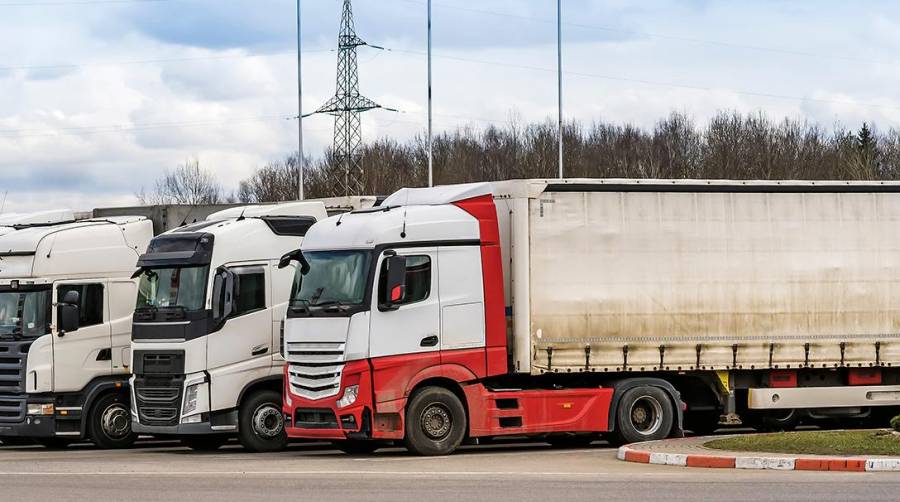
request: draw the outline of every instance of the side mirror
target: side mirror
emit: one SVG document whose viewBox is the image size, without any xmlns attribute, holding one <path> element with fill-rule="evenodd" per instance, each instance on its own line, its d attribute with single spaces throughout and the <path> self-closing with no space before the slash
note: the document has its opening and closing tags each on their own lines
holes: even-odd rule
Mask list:
<svg viewBox="0 0 900 502">
<path fill-rule="evenodd" d="M 80 309 L 79 305 L 80 299 L 80 295 L 77 291 L 71 290 L 64 295 L 63 300 L 58 302 L 57 307 L 57 320 L 59 336 L 63 336 L 68 332 L 77 331 L 80 326 Z"/>
<path fill-rule="evenodd" d="M 387 272 L 386 280 L 383 285 L 383 293 L 384 303 L 381 307 L 385 310 L 396 310 L 405 299 L 406 295 L 405 284 L 406 286 L 406 259 L 404 256 L 394 255 L 386 258 Z"/>
<path fill-rule="evenodd" d="M 213 291 L 212 311 L 214 320 L 221 322 L 228 318 L 233 313 L 234 305 L 235 281 L 235 274 L 231 271 L 221 267 L 217 272 L 214 280 Z"/>
<path fill-rule="evenodd" d="M 300 268 L 301 274 L 305 275 L 309 272 L 310 266 L 303 255 L 302 250 L 298 249 L 285 254 L 281 257 L 278 264 L 278 268 L 281 269 L 285 268 L 291 264 L 291 262 L 296 261 L 300 263 Z"/>
</svg>

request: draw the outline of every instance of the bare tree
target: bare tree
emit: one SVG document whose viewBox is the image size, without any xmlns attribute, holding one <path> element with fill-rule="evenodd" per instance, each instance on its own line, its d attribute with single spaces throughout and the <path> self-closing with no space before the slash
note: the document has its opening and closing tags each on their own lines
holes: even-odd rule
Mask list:
<svg viewBox="0 0 900 502">
<path fill-rule="evenodd" d="M 167 170 L 162 177 L 157 180 L 153 192 L 147 193 L 143 188 L 136 195 L 141 205 L 169 204 L 215 204 L 224 202 L 223 189 L 213 174 L 201 168 L 198 159 L 191 158 L 171 172 Z"/>
</svg>

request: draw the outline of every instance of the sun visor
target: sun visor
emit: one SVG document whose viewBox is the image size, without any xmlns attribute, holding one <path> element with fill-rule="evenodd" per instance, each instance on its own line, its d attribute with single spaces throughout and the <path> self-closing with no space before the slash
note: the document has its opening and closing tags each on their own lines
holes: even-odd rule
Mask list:
<svg viewBox="0 0 900 502">
<path fill-rule="evenodd" d="M 214 235 L 205 233 L 183 233 L 179 234 L 168 234 L 159 236 L 151 240 L 147 253 L 140 256 L 136 267 L 143 268 L 153 268 L 183 266 L 196 266 L 207 265 L 211 263 L 214 241 Z"/>
</svg>

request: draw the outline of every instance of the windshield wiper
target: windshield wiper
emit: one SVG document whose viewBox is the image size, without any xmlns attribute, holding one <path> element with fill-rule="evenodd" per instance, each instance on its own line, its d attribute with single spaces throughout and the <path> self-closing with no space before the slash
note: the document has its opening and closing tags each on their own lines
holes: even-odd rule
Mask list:
<svg viewBox="0 0 900 502">
<path fill-rule="evenodd" d="M 289 309 L 293 312 L 298 313 L 309 313 L 310 309 L 309 308 L 310 304 L 309 300 L 303 299 L 292 299 L 289 305 Z"/>
<path fill-rule="evenodd" d="M 344 312 L 349 308 L 341 302 L 337 300 L 326 300 L 326 301 L 310 304 L 312 306 L 319 307 L 327 311 L 334 311 L 335 308 L 339 311 Z"/>
</svg>

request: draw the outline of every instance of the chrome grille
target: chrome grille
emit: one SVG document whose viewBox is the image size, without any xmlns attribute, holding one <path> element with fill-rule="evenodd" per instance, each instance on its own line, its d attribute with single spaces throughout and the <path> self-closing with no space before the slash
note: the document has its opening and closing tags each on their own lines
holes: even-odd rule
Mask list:
<svg viewBox="0 0 900 502">
<path fill-rule="evenodd" d="M 344 358 L 345 342 L 288 342 L 287 347 L 286 359 L 288 363 L 288 376 L 292 393 L 308 399 L 319 399 L 336 395 L 340 389 L 342 371 L 344 366 Z"/>
</svg>

